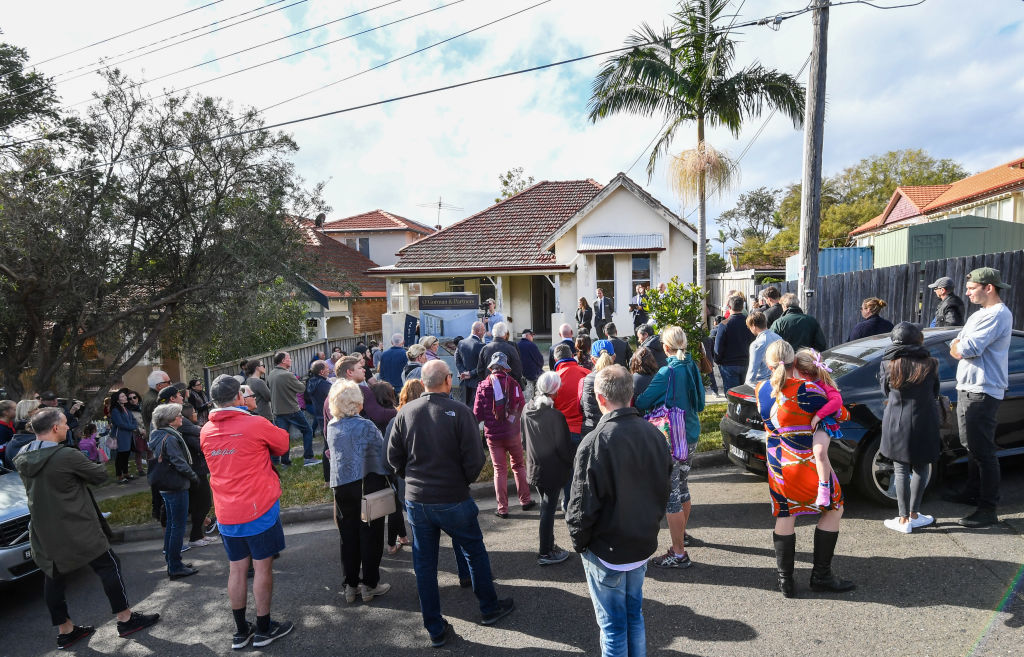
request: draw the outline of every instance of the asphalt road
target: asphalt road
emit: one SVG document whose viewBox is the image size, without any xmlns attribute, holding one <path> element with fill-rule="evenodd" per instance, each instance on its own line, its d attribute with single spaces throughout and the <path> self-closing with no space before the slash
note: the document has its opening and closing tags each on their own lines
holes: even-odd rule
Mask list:
<svg viewBox="0 0 1024 657">
<path fill-rule="evenodd" d="M 690 548 L 695 567 L 682 571 L 649 570 L 644 593 L 649 652 L 653 655 L 755 655 L 1018 656 L 1024 653 L 1024 468 L 1018 464 L 1004 473 L 1004 522 L 990 529 L 968 532 L 954 523 L 967 509 L 927 497 L 924 510 L 940 519 L 937 527 L 902 536 L 884 528 L 881 521 L 894 514 L 850 495 L 834 566 L 843 576 L 857 581 L 858 590 L 845 594 L 815 594 L 808 591 L 813 525 L 807 518 L 798 524 L 797 599 L 785 600 L 775 589 L 766 483 L 729 465 L 695 472 L 691 482 L 695 502 L 691 530 L 706 545 Z M 383 560 L 384 579 L 395 587 L 370 604 L 347 605 L 342 597 L 338 535 L 331 521 L 287 526 L 288 548 L 276 565 L 274 617 L 296 621 L 296 631 L 263 651 L 280 655 L 599 655 L 598 631 L 578 556 L 561 565 L 541 568 L 535 564 L 537 512 L 513 512 L 509 521 L 492 516 L 493 500 L 481 501 L 481 520 L 500 594 L 515 597 L 517 610 L 495 627 L 482 627 L 473 593 L 458 587 L 451 550 L 442 549 L 440 581 L 443 609 L 459 636 L 442 650 L 430 650 L 419 614 L 409 549 Z M 158 542 L 148 541 L 116 546 L 127 573 L 130 599 L 140 611 L 162 613 L 163 621 L 131 640 L 118 639 L 97 579 L 85 569 L 69 578 L 69 603 L 76 622 L 98 625 L 96 635 L 74 647 L 76 655 L 227 655 L 233 628 L 225 591 L 227 563 L 218 544 L 185 554 L 202 572 L 178 583 L 166 580 Z M 39 579 L 0 592 L 0 655 L 23 656 L 56 653 L 54 635 L 43 604 Z M 556 521 L 556 538 L 563 547 L 569 544 L 564 524 Z"/>
</svg>

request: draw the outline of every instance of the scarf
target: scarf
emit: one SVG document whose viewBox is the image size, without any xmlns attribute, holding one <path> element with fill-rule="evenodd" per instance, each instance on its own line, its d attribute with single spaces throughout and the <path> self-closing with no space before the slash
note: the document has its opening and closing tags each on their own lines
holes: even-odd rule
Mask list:
<svg viewBox="0 0 1024 657">
<path fill-rule="evenodd" d="M 883 361 L 891 361 L 900 358 L 925 359 L 932 357 L 930 351 L 922 345 L 915 345 L 893 344 L 884 351 L 882 358 Z"/>
</svg>

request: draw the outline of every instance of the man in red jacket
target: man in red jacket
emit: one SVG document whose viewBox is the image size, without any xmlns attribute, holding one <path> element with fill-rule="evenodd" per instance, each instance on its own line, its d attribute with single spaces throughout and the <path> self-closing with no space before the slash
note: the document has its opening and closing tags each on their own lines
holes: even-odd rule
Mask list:
<svg viewBox="0 0 1024 657">
<path fill-rule="evenodd" d="M 561 384 L 554 400 L 554 407 L 565 416 L 569 429 L 574 452 L 581 442 L 581 433 L 583 418 L 578 394 L 581 382 L 590 372 L 578 364 L 574 358 L 570 347 L 564 343 L 559 343 L 554 347 L 553 356 L 555 363 L 555 371 L 561 379 Z M 566 510 L 570 492 L 570 482 L 564 486 L 562 508 Z"/>
<path fill-rule="evenodd" d="M 233 377 L 223 376 L 214 381 L 210 393 L 215 406 L 201 432 L 200 441 L 210 472 L 210 483 L 217 512 L 219 529 L 229 561 L 228 592 L 236 625 L 231 648 L 242 649 L 252 640 L 255 647 L 265 646 L 292 631 L 293 623 L 270 621 L 270 610 L 273 585 L 273 557 L 285 548 L 283 529 L 280 519 L 280 480 L 271 463 L 271 457 L 285 454 L 289 447 L 288 432 L 245 410 L 239 382 Z M 254 569 L 253 592 L 256 603 L 256 625 L 246 620 L 247 578 L 250 561 Z"/>
</svg>

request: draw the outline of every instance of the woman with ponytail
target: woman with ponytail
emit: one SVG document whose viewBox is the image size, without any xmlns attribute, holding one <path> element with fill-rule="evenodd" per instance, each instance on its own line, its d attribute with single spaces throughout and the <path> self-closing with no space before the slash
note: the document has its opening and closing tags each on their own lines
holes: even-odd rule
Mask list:
<svg viewBox="0 0 1024 657">
<path fill-rule="evenodd" d="M 688 455 L 685 461 L 673 461 L 670 483 L 670 495 L 666 511 L 672 544 L 665 554 L 650 560 L 652 565 L 663 568 L 686 568 L 693 565 L 685 549 L 687 539 L 685 530 L 691 508 L 691 498 L 687 483 L 693 453 L 701 431 L 699 413 L 705 408 L 705 392 L 698 366 L 687 353 L 687 336 L 680 326 L 667 326 L 660 333 L 663 351 L 667 357 L 666 364 L 655 375 L 646 389 L 636 399 L 635 406 L 643 412 L 649 411 L 663 404 L 684 410 Z M 672 384 L 672 396 L 667 396 L 670 380 Z"/>
<path fill-rule="evenodd" d="M 772 373 L 771 378 L 758 384 L 756 395 L 759 411 L 765 424 L 768 479 L 773 514 L 776 518 L 773 539 L 776 554 L 779 588 L 785 597 L 796 597 L 793 578 L 795 555 L 795 519 L 797 515 L 820 514 L 814 536 L 813 567 L 809 585 L 813 591 L 846 591 L 854 588 L 854 584 L 835 575 L 831 568 L 843 510 L 842 490 L 833 475 L 829 487 L 830 497 L 824 505 L 817 504 L 818 476 L 813 457 L 813 435 L 812 418 L 828 405 L 828 396 L 819 384 L 804 378 L 812 378 L 802 371 L 815 363 L 808 349 L 795 354 L 790 344 L 782 339 L 769 345 L 766 355 L 766 364 Z M 839 420 L 846 420 L 850 415 L 841 405 L 837 414 Z"/>
<path fill-rule="evenodd" d="M 893 323 L 881 317 L 879 312 L 888 305 L 884 300 L 876 297 L 870 297 L 863 300 L 861 307 L 861 314 L 863 319 L 854 326 L 847 341 L 853 341 L 861 338 L 889 333 L 893 328 Z"/>
</svg>

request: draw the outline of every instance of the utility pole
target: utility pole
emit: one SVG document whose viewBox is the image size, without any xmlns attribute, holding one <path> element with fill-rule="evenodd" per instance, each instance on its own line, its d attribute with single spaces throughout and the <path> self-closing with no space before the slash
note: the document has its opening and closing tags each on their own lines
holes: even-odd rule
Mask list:
<svg viewBox="0 0 1024 657">
<path fill-rule="evenodd" d="M 827 36 L 830 0 L 817 0 L 813 15 L 814 35 L 806 100 L 800 223 L 798 299 L 802 308 L 807 311 L 814 295 L 818 273 L 818 257 L 821 210 L 822 158 L 827 58 Z"/>
</svg>

